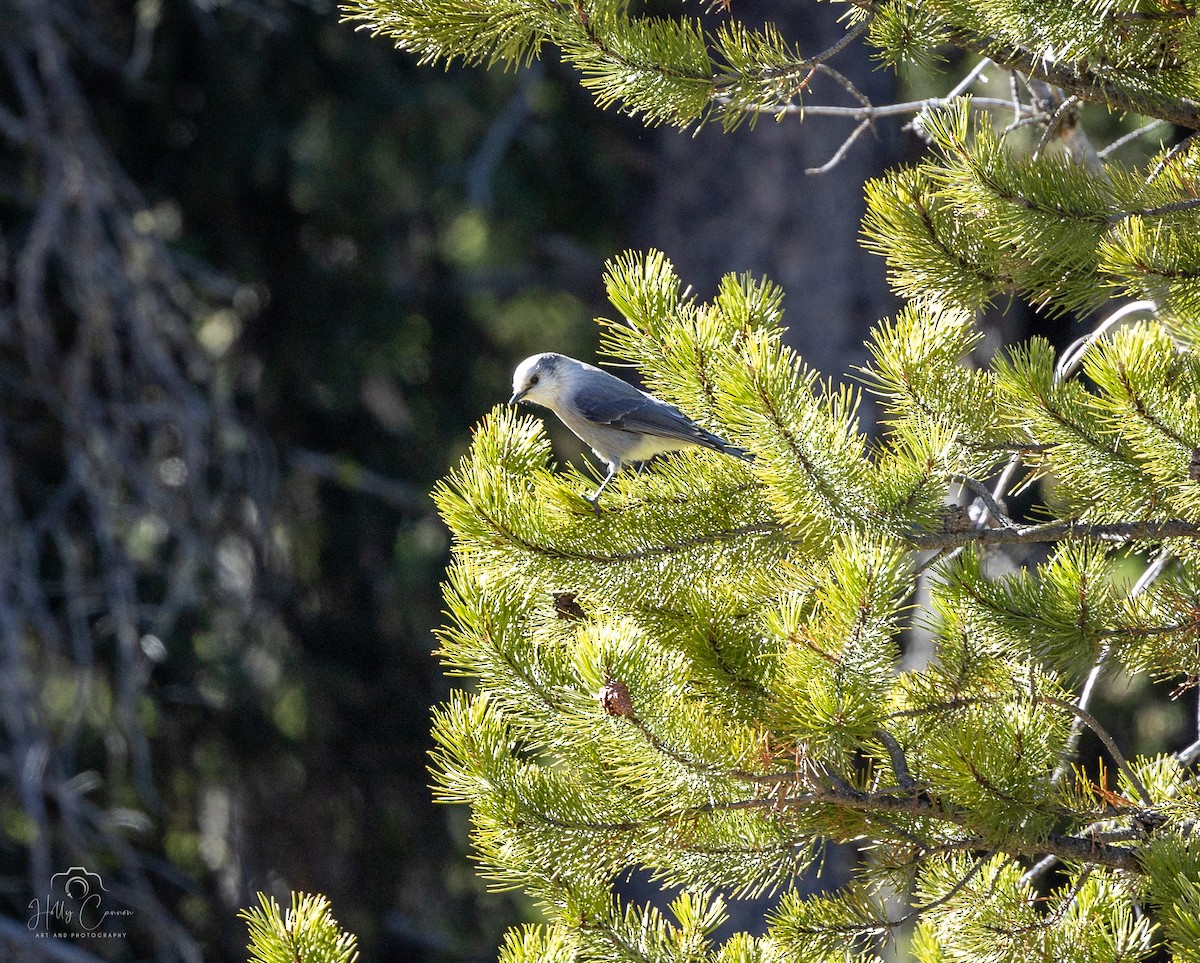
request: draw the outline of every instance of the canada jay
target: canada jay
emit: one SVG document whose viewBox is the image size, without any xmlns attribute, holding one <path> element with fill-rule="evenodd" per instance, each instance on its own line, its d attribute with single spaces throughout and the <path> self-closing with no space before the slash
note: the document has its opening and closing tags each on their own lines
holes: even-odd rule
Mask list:
<svg viewBox="0 0 1200 963">
<path fill-rule="evenodd" d="M 753 456 L 696 424 L 676 408 L 598 368 L 557 353 L 542 353 L 523 360 L 514 371 L 513 394 L 508 403 L 531 402 L 548 408 L 608 466 L 608 474 L 593 495 L 583 497 L 598 511 L 599 495 L 625 464 L 648 461 L 654 455 L 696 445 L 750 461 Z"/>
</svg>

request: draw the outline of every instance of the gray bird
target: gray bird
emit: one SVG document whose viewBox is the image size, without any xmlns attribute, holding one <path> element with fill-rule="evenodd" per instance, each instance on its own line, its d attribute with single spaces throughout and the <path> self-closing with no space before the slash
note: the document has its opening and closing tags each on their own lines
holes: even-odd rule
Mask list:
<svg viewBox="0 0 1200 963">
<path fill-rule="evenodd" d="M 704 447 L 750 461 L 753 456 L 695 423 L 676 408 L 598 368 L 557 353 L 542 353 L 523 360 L 514 371 L 513 394 L 508 403 L 531 402 L 548 408 L 608 466 L 608 474 L 594 493 L 584 498 L 598 511 L 599 495 L 625 464 L 647 461 L 655 455 L 692 446 Z"/>
</svg>

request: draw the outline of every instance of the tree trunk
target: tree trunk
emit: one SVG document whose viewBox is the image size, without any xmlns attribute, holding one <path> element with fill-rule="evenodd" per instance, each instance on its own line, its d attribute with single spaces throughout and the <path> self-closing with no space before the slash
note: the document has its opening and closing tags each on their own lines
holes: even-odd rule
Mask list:
<svg viewBox="0 0 1200 963">
<path fill-rule="evenodd" d="M 682 279 L 704 297 L 713 292 L 721 275 L 731 272 L 766 275 L 784 287 L 788 341 L 811 365 L 838 379 L 867 358 L 863 343 L 871 325 L 895 310 L 897 302 L 886 286 L 883 260 L 860 247 L 858 230 L 864 210 L 864 182 L 897 161 L 898 122 L 893 121 L 859 138 L 836 167 L 826 174 L 808 175 L 804 170 L 827 164 L 854 129 L 854 120 L 789 116 L 778 122 L 768 116 L 728 134 L 712 124 L 695 135 L 667 128 L 655 134 L 655 173 L 634 246 L 660 248 L 672 259 Z M 738 0 L 734 13 L 741 19 L 771 20 L 809 56 L 834 44 L 846 31 L 836 21 L 836 10 L 824 4 L 790 4 L 777 0 L 753 0 L 749 10 Z M 894 99 L 895 74 L 879 69 L 862 43 L 852 43 L 832 63 L 877 105 Z M 809 102 L 852 104 L 851 96 L 827 78 L 820 78 Z"/>
</svg>

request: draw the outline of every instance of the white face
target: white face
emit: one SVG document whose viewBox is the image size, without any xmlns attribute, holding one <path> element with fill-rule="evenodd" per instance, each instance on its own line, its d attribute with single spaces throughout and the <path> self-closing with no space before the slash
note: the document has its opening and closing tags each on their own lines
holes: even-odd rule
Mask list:
<svg viewBox="0 0 1200 963">
<path fill-rule="evenodd" d="M 563 359 L 553 354 L 539 354 L 526 359 L 519 364 L 514 373 L 513 382 L 513 401 L 525 401 L 553 408 L 562 388 Z"/>
</svg>

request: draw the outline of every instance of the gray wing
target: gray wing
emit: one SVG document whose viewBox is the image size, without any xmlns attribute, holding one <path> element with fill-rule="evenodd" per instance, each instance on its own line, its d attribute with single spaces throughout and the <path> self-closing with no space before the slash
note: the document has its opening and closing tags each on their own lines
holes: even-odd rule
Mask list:
<svg viewBox="0 0 1200 963">
<path fill-rule="evenodd" d="M 729 443 L 693 422 L 675 407 L 651 397 L 619 379 L 613 378 L 611 382 L 593 386 L 585 386 L 576 391 L 573 400 L 587 420 L 619 430 L 690 442 L 724 451 L 733 448 Z"/>
</svg>

